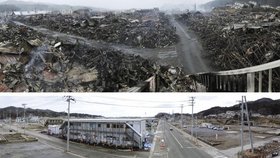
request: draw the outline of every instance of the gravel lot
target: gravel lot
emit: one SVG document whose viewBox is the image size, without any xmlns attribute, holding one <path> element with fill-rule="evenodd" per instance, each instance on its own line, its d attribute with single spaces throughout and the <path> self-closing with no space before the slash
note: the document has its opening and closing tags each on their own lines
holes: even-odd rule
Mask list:
<svg viewBox="0 0 280 158">
<path fill-rule="evenodd" d="M 31 143 L 24 143 L 10 144 L 6 144 L 0 145 L 0 157 L 3 158 L 76 158 L 76 157 L 59 150 L 56 150 L 49 146 L 39 142 L 33 142 Z"/>
</svg>

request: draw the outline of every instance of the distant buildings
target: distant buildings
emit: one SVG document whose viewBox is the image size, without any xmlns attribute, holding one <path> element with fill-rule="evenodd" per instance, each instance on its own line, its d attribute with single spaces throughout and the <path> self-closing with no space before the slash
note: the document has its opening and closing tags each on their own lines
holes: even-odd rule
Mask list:
<svg viewBox="0 0 280 158">
<path fill-rule="evenodd" d="M 44 123 L 44 127 L 45 125 L 46 127 L 50 125 L 59 125 L 63 124 L 64 120 L 65 119 L 59 118 L 47 118 Z"/>
</svg>

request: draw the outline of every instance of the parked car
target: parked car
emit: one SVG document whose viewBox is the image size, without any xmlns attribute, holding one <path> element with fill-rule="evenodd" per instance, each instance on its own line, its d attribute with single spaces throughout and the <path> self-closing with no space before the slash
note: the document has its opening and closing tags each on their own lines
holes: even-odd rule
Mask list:
<svg viewBox="0 0 280 158">
<path fill-rule="evenodd" d="M 272 157 L 275 157 L 279 155 L 280 154 L 276 151 L 275 150 L 272 154 Z"/>
</svg>

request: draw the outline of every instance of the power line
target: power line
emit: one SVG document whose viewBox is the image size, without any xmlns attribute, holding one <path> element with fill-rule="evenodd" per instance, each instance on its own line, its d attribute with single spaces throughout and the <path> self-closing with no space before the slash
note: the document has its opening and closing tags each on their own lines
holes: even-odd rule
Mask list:
<svg viewBox="0 0 280 158">
<path fill-rule="evenodd" d="M 140 108 L 162 108 L 160 109 L 165 108 L 175 108 L 180 106 L 167 107 L 153 106 L 144 106 L 128 105 L 121 104 L 105 103 L 99 102 L 89 101 L 79 100 L 75 100 L 77 101 L 86 103 L 93 104 L 105 105 L 119 107 L 125 107 Z"/>
<path fill-rule="evenodd" d="M 38 105 L 38 104 L 35 106 L 29 106 L 30 108 L 34 108 L 44 106 L 48 104 L 54 103 L 59 101 L 62 99 L 58 98 L 55 98 L 57 99 L 47 102 L 43 103 Z"/>
<path fill-rule="evenodd" d="M 138 102 L 142 102 L 157 103 L 183 103 L 187 101 L 188 100 L 173 101 L 164 101 L 160 100 L 162 101 L 152 100 L 144 100 L 136 99 L 120 98 L 111 97 L 103 96 L 93 96 L 95 97 L 102 98 L 111 99 L 123 101 L 129 101 Z"/>
</svg>

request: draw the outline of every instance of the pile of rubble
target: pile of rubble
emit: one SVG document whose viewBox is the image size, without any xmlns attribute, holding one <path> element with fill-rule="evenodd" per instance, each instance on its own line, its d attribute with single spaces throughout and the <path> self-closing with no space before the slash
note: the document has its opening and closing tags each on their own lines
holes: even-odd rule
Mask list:
<svg viewBox="0 0 280 158">
<path fill-rule="evenodd" d="M 280 35 L 280 15 L 278 9 L 251 6 L 252 7 L 227 7 L 215 8 L 210 14 L 203 14 L 199 12 L 182 14 L 177 16 L 179 20 L 189 26 L 189 28 L 198 34 L 208 57 L 212 59 L 213 66 L 219 69 L 226 70 L 242 68 L 266 63 L 280 59 L 279 53 L 280 49 L 280 43 L 279 39 Z"/>
<path fill-rule="evenodd" d="M 115 92 L 136 86 L 141 82 L 146 80 L 154 75 L 158 76 L 159 82 L 157 91 L 194 91 L 193 83 L 191 79 L 184 75 L 181 69 L 168 66 L 165 67 L 153 64 L 152 62 L 139 56 L 122 54 L 122 52 L 109 48 L 99 48 L 83 42 L 64 39 L 55 39 L 48 37 L 44 38 L 44 36 L 29 28 L 11 23 L 0 26 L 0 33 L 1 39 L 0 60 L 1 64 L 0 73 L 0 91 L 27 92 L 100 92 L 108 91 Z M 6 57 L 6 54 L 12 54 L 12 56 Z"/>
<path fill-rule="evenodd" d="M 0 91 L 12 91 L 11 88 L 15 91 L 23 91 L 19 86 L 25 83 L 22 79 L 22 71 L 14 71 L 19 69 L 20 67 L 28 62 L 30 58 L 31 51 L 42 43 L 44 36 L 41 34 L 34 31 L 33 30 L 23 26 L 19 26 L 15 27 L 15 25 L 11 23 L 5 23 L 0 24 Z"/>
<path fill-rule="evenodd" d="M 87 14 L 79 14 L 75 12 L 72 14 L 65 15 L 59 14 L 54 14 L 23 16 L 17 17 L 14 19 L 33 26 L 39 26 L 47 28 L 51 30 L 66 33 L 72 34 L 88 38 L 89 39 L 99 40 L 111 43 L 123 44 L 133 46 L 144 48 L 157 48 L 166 47 L 172 45 L 177 42 L 178 39 L 175 28 L 171 25 L 168 19 L 165 14 L 160 12 L 157 10 L 141 10 L 137 11 L 121 13 L 97 13 L 91 12 Z"/>
<path fill-rule="evenodd" d="M 250 150 L 252 149 L 247 150 L 242 154 L 242 158 L 261 158 L 274 157 L 279 155 L 280 153 L 280 142 L 276 140 L 275 140 L 271 142 L 264 145 L 265 146 L 260 146 L 256 148 L 254 148 L 254 153 Z"/>
</svg>

